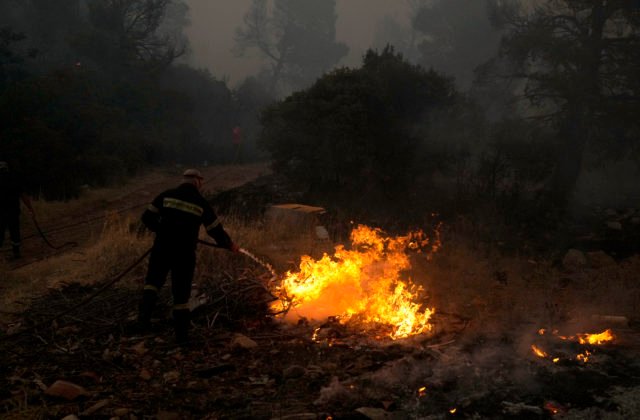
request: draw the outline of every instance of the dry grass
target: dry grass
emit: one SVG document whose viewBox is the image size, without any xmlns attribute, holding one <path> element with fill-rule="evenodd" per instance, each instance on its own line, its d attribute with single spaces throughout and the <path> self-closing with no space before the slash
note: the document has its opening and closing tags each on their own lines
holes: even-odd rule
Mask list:
<svg viewBox="0 0 640 420">
<path fill-rule="evenodd" d="M 41 295 L 51 288 L 74 282 L 85 284 L 100 283 L 110 280 L 122 272 L 151 246 L 153 237 L 149 232 L 139 230 L 139 221 L 112 212 L 105 218 L 101 232 L 92 245 L 38 262 L 10 272 L 5 265 L 0 267 L 4 289 L 0 303 L 6 312 L 23 310 L 29 299 Z M 261 223 L 245 224 L 232 216 L 224 219 L 225 228 L 237 244 L 274 266 L 279 273 L 287 269 L 293 269 L 300 255 L 305 253 L 316 255 L 322 250 L 331 250 L 330 244 L 318 242 L 311 234 L 295 234 L 287 230 L 265 229 Z M 201 277 L 213 277 L 214 272 L 222 272 L 236 279 L 243 268 L 252 267 L 259 273 L 262 268 L 242 254 L 234 254 L 225 250 L 199 246 L 195 279 L 196 284 Z M 147 265 L 145 260 L 121 281 L 120 285 L 139 287 L 142 283 Z M 212 242 L 214 241 L 201 231 L 201 238 Z"/>
<path fill-rule="evenodd" d="M 640 285 L 638 281 L 640 270 L 640 257 L 634 257 L 615 265 L 569 272 L 549 262 L 523 257 L 507 257 L 494 250 L 479 246 L 463 235 L 444 230 L 442 250 L 429 262 L 424 258 L 414 258 L 413 281 L 425 286 L 429 297 L 427 304 L 436 308 L 436 312 L 454 314 L 472 320 L 471 328 L 486 333 L 501 334 L 505 331 L 569 326 L 576 329 L 588 328 L 592 314 L 619 315 L 634 319 L 640 311 Z M 5 311 L 20 311 L 28 299 L 46 292 L 50 288 L 69 282 L 89 283 L 104 282 L 119 274 L 151 246 L 152 235 L 137 231 L 139 222 L 114 214 L 106 217 L 100 237 L 91 246 L 11 271 L 0 266 L 4 289 L 0 303 Z M 324 253 L 332 254 L 335 244 L 317 239 L 311 233 L 294 231 L 285 226 L 266 226 L 259 222 L 247 224 L 240 222 L 241 218 L 230 215 L 223 220 L 226 229 L 236 243 L 272 265 L 278 273 L 296 269 L 301 256 L 305 254 L 318 258 Z M 259 274 L 263 269 L 244 255 L 231 253 L 225 250 L 199 246 L 195 283 L 204 278 L 215 278 L 219 272 L 236 279 L 248 268 Z M 146 261 L 123 279 L 122 284 L 134 288 L 140 287 L 146 268 Z"/>
<path fill-rule="evenodd" d="M 32 298 L 40 295 L 49 289 L 70 283 L 90 284 L 107 281 L 121 272 L 150 246 L 152 239 L 148 236 L 138 236 L 134 228 L 137 225 L 127 218 L 122 218 L 116 213 L 108 215 L 105 219 L 100 237 L 94 244 L 84 249 L 80 249 L 31 264 L 17 270 L 9 271 L 6 266 L 0 268 L 4 280 L 3 285 L 5 288 L 0 303 L 8 312 L 20 310 Z M 132 278 L 137 277 L 135 272 L 127 277 Z"/>
<path fill-rule="evenodd" d="M 633 321 L 637 321 L 640 305 L 640 283 L 637 278 L 640 271 L 640 257 L 636 256 L 609 266 L 584 268 L 579 270 L 571 271 L 545 260 L 536 260 L 529 257 L 510 257 L 472 242 L 468 238 L 444 233 L 443 238 L 443 249 L 429 262 L 418 262 L 415 267 L 421 281 L 431 296 L 431 301 L 438 311 L 455 314 L 472 320 L 470 329 L 484 333 L 498 335 L 517 331 L 528 332 L 543 328 L 567 329 L 570 334 L 599 326 L 592 319 L 593 315 L 612 315 L 623 316 Z"/>
</svg>

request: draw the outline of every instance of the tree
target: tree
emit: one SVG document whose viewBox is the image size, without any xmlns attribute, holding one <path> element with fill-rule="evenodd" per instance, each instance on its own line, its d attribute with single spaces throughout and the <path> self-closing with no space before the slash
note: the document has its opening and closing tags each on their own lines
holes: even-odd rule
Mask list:
<svg viewBox="0 0 640 420">
<path fill-rule="evenodd" d="M 474 69 L 492 57 L 497 53 L 501 32 L 490 22 L 490 4 L 488 0 L 438 0 L 430 4 L 423 4 L 415 13 L 412 23 L 414 29 L 424 37 L 417 47 L 421 55 L 420 64 L 426 67 L 432 67 L 438 71 L 454 76 L 459 87 L 468 88 L 472 82 Z"/>
<path fill-rule="evenodd" d="M 79 38 L 76 42 L 80 51 L 100 66 L 120 68 L 142 67 L 148 70 L 154 71 L 165 68 L 186 51 L 185 40 L 173 31 L 161 31 L 162 26 L 165 21 L 167 11 L 178 0 L 88 0 L 89 21 L 91 28 L 85 36 Z M 173 11 L 180 10 L 173 7 Z"/>
<path fill-rule="evenodd" d="M 244 18 L 244 25 L 236 30 L 236 45 L 238 54 L 243 55 L 248 48 L 256 48 L 270 63 L 271 92 L 275 92 L 279 86 L 285 90 L 289 88 L 296 89 L 309 85 L 316 78 L 326 71 L 334 67 L 349 51 L 345 44 L 336 42 L 335 35 L 335 25 L 337 17 L 335 11 L 335 0 L 274 0 L 272 14 L 268 13 L 267 0 L 253 0 Z"/>
<path fill-rule="evenodd" d="M 268 108 L 262 115 L 263 130 L 261 141 L 272 156 L 275 170 L 317 191 L 341 193 L 361 198 L 369 192 L 371 197 L 383 195 L 392 196 L 404 193 L 418 174 L 428 171 L 419 152 L 423 141 L 429 141 L 414 135 L 415 126 L 427 120 L 430 113 L 453 102 L 455 91 L 450 80 L 406 61 L 390 47 L 380 53 L 370 50 L 364 56 L 362 69 L 338 69 L 320 78 L 309 89 L 298 92 Z"/>
<path fill-rule="evenodd" d="M 231 142 L 229 134 L 234 124 L 234 117 L 232 95 L 225 82 L 215 79 L 208 70 L 197 70 L 185 65 L 174 65 L 165 71 L 161 80 L 161 86 L 167 91 L 176 91 L 190 99 L 188 113 L 194 129 L 194 135 L 190 142 L 191 146 L 185 155 L 188 161 L 229 162 L 233 155 Z"/>
<path fill-rule="evenodd" d="M 85 27 L 84 17 L 82 14 L 83 0 L 26 0 L 22 6 L 25 30 L 33 47 L 38 50 L 38 65 L 48 69 L 71 66 L 77 61 L 74 52 L 69 46 L 68 40 Z"/>
<path fill-rule="evenodd" d="M 21 43 L 26 38 L 24 34 L 15 32 L 6 26 L 0 29 L 0 93 L 4 92 L 7 86 L 26 77 L 27 73 L 25 66 L 25 56 L 34 56 L 35 52 L 32 51 L 27 54 L 20 50 L 17 44 Z"/>
<path fill-rule="evenodd" d="M 425 8 L 430 7 L 433 0 L 404 0 L 409 10 L 407 15 L 408 19 L 411 24 L 407 25 L 403 24 L 395 16 L 386 15 L 376 23 L 372 47 L 378 49 L 382 49 L 387 45 L 391 45 L 409 61 L 413 63 L 417 63 L 420 57 L 418 49 L 418 45 L 425 40 L 425 35 L 417 30 L 413 24 L 417 15 Z"/>
<path fill-rule="evenodd" d="M 243 157 L 248 159 L 257 160 L 266 158 L 264 150 L 260 149 L 256 141 L 261 130 L 259 118 L 261 111 L 274 102 L 274 98 L 269 94 L 264 85 L 254 78 L 248 77 L 234 89 L 233 94 L 235 109 L 235 114 L 234 119 L 242 131 L 242 144 L 236 147 L 242 148 Z"/>
<path fill-rule="evenodd" d="M 637 4 L 627 0 L 546 0 L 529 7 L 509 8 L 510 12 L 500 16 L 508 29 L 501 46 L 501 52 L 516 68 L 508 75 L 523 80 L 525 84 L 523 95 L 531 106 L 530 115 L 557 128 L 557 161 L 548 188 L 552 199 L 561 206 L 568 201 L 576 184 L 588 146 L 595 146 L 596 140 L 605 140 L 619 152 L 629 151 L 639 132 L 637 115 L 640 110 L 640 93 L 638 82 L 640 71 L 640 17 Z"/>
</svg>

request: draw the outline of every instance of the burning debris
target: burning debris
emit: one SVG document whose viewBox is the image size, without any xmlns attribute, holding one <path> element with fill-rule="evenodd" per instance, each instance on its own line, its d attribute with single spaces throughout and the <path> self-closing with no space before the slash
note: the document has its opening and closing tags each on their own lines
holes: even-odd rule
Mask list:
<svg viewBox="0 0 640 420">
<path fill-rule="evenodd" d="M 403 338 L 431 331 L 432 325 L 428 322 L 435 310 L 431 308 L 424 308 L 418 299 L 424 298 L 424 289 L 405 276 L 411 265 L 408 251 L 434 253 L 440 246 L 438 235 L 433 241 L 421 231 L 410 233 L 404 236 L 388 237 L 379 229 L 360 225 L 351 232 L 351 250 L 342 245 L 336 246 L 333 257 L 325 254 L 318 261 L 307 255 L 301 258 L 298 272 L 288 272 L 276 287 L 274 294 L 280 298 L 271 306 L 274 311 L 281 314 L 285 320 L 294 322 L 302 318 L 315 321 L 321 321 L 328 318 L 366 330 L 385 331 L 382 335 L 394 339 Z"/>
<path fill-rule="evenodd" d="M 374 228 L 359 225 L 352 233 L 350 242 L 317 259 L 303 256 L 297 269 L 283 275 L 269 264 L 282 255 L 240 250 L 244 270 L 201 270 L 193 312 L 193 326 L 198 345 L 184 352 L 170 345 L 168 295 L 154 324 L 158 331 L 149 337 L 122 334 L 123 323 L 136 309 L 129 290 L 112 289 L 92 305 L 50 327 L 45 326 L 0 349 L 5 366 L 0 377 L 0 412 L 13 413 L 36 406 L 51 417 L 61 418 L 69 414 L 127 418 L 149 416 L 217 418 L 519 418 L 604 418 L 609 412 L 624 418 L 637 418 L 640 374 L 633 317 L 611 316 L 577 320 L 582 329 L 570 328 L 558 317 L 536 317 L 535 308 L 547 308 L 534 299 L 536 281 L 520 278 L 515 270 L 504 271 L 490 263 L 486 276 L 467 260 L 445 260 L 446 253 L 440 253 L 437 260 L 421 266 L 441 246 L 437 235 L 429 239 L 421 231 L 393 238 Z M 21 322 L 29 325 L 50 317 L 92 291 L 64 288 L 37 301 L 22 315 Z M 72 402 L 52 394 L 63 380 L 81 391 Z M 417 271 L 427 267 L 430 279 L 457 279 L 453 282 L 435 281 L 427 285 Z M 531 319 L 543 319 L 548 329 L 530 330 Z M 541 269 L 539 290 L 548 290 L 548 273 Z M 200 258 L 206 268 L 216 255 L 208 252 Z M 472 303 L 475 296 L 487 300 L 482 306 Z M 113 312 L 123 315 L 114 327 Z M 504 298 L 491 300 L 485 296 L 499 294 Z M 287 323 L 272 322 L 274 315 Z M 451 241 L 447 251 L 457 249 Z"/>
<path fill-rule="evenodd" d="M 552 337 L 552 339 L 547 339 L 547 345 L 555 348 L 553 357 L 538 345 L 532 343 L 531 348 L 534 355 L 540 358 L 552 360 L 553 363 L 558 363 L 562 361 L 573 360 L 583 363 L 587 363 L 592 357 L 596 351 L 593 346 L 600 346 L 613 343 L 615 336 L 611 330 L 607 329 L 600 333 L 579 333 L 575 335 L 569 336 L 560 335 L 556 329 L 547 335 L 547 329 L 538 329 L 538 336 L 543 336 Z M 550 340 L 559 339 L 554 343 Z"/>
</svg>

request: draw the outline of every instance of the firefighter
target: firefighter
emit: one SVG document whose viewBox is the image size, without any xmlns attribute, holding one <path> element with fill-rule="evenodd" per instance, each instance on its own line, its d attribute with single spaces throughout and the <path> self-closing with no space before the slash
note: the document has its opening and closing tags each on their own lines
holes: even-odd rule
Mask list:
<svg viewBox="0 0 640 420">
<path fill-rule="evenodd" d="M 20 179 L 14 176 L 9 170 L 9 165 L 5 161 L 0 161 L 0 249 L 3 245 L 5 236 L 5 231 L 9 229 L 9 234 L 11 242 L 14 260 L 21 257 L 20 247 L 21 243 L 20 226 L 20 200 L 26 207 L 33 218 L 35 216 L 30 197 L 23 191 Z"/>
<path fill-rule="evenodd" d="M 197 169 L 187 169 L 183 174 L 183 182 L 176 188 L 167 190 L 156 197 L 144 212 L 141 219 L 144 225 L 156 234 L 154 243 L 150 256 L 142 300 L 140 304 L 138 320 L 138 330 L 149 331 L 151 326 L 151 316 L 157 300 L 159 291 L 165 282 L 170 271 L 173 302 L 173 317 L 176 342 L 181 345 L 188 343 L 188 332 L 190 324 L 190 316 L 189 301 L 196 258 L 195 254 L 200 226 L 204 226 L 208 235 L 212 237 L 219 246 L 236 252 L 240 249 L 235 245 L 225 230 L 210 205 L 201 194 L 203 178 Z"/>
</svg>

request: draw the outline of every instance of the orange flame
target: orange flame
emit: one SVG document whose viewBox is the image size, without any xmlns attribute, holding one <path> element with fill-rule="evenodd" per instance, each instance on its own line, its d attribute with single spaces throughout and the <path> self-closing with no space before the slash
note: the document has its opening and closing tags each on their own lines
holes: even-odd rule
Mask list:
<svg viewBox="0 0 640 420">
<path fill-rule="evenodd" d="M 589 361 L 589 357 L 591 354 L 592 353 L 587 350 L 584 351 L 586 352 L 577 355 L 576 358 L 577 360 L 582 362 L 585 363 Z"/>
<path fill-rule="evenodd" d="M 613 341 L 614 337 L 612 330 L 608 329 L 603 332 L 598 334 L 578 334 L 578 340 L 580 344 L 584 344 L 599 345 L 608 342 Z"/>
<path fill-rule="evenodd" d="M 562 340 L 571 341 L 578 341 L 580 344 L 587 345 L 585 344 L 598 345 L 615 340 L 615 336 L 612 331 L 613 330 L 608 329 L 600 333 L 591 334 L 585 333 L 579 333 L 574 336 L 569 336 L 559 335 L 557 330 L 554 330 L 553 333 L 556 337 Z M 544 335 L 547 330 L 539 329 L 538 332 L 539 335 Z"/>
<path fill-rule="evenodd" d="M 385 237 L 380 229 L 360 225 L 351 232 L 352 249 L 348 250 L 342 245 L 336 246 L 333 258 L 326 254 L 318 261 L 307 255 L 301 257 L 298 273 L 287 272 L 274 292 L 280 299 L 271 306 L 274 311 L 284 313 L 285 319 L 292 321 L 294 315 L 315 320 L 322 320 L 328 317 L 334 317 L 345 323 L 351 320 L 359 322 L 364 327 L 386 325 L 392 329 L 388 335 L 393 339 L 402 338 L 430 331 L 432 327 L 428 321 L 434 312 L 431 308 L 421 309 L 421 304 L 414 302 L 424 290 L 409 280 L 400 280 L 401 274 L 411 267 L 409 257 L 405 251 L 409 249 L 419 252 L 424 249 L 434 252 L 440 245 L 439 237 L 433 243 L 420 231 L 393 238 Z"/>
<path fill-rule="evenodd" d="M 539 357 L 544 358 L 548 356 L 546 352 L 545 352 L 541 349 L 535 345 L 531 345 L 531 348 L 535 355 Z"/>
<path fill-rule="evenodd" d="M 580 333 L 573 336 L 567 336 L 559 335 L 557 330 L 553 330 L 552 334 L 559 339 L 569 341 L 578 341 L 579 344 L 584 345 L 600 345 L 605 343 L 612 342 L 615 338 L 615 336 L 611 330 L 609 329 L 597 334 Z M 575 359 L 586 364 L 591 359 L 592 351 L 584 350 L 584 352 L 576 355 Z M 537 346 L 531 344 L 531 348 L 536 356 L 543 358 L 549 357 L 549 355 Z M 540 328 L 537 333 L 540 335 L 546 334 L 546 329 Z M 552 359 L 553 363 L 557 363 L 561 360 L 558 356 Z"/>
</svg>

